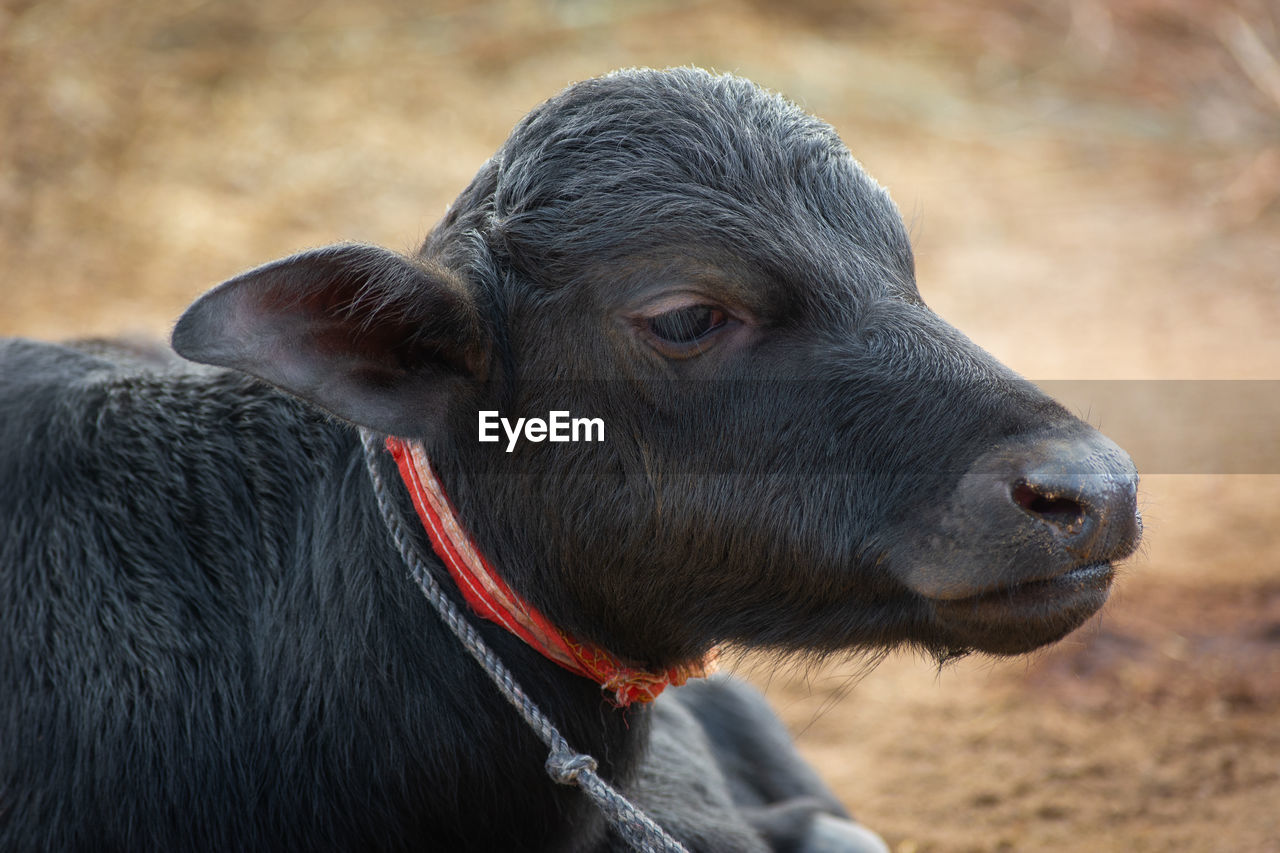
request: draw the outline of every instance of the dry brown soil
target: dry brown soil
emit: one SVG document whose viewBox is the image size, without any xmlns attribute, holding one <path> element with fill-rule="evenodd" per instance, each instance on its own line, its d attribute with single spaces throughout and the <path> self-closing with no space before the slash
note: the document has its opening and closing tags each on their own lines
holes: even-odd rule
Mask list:
<svg viewBox="0 0 1280 853">
<path fill-rule="evenodd" d="M 861 162 L 892 191 L 913 231 L 924 299 L 986 348 L 1032 379 L 1280 379 L 1280 12 L 1263 0 L 1077 0 L 1069 3 L 809 2 L 399 2 L 18 2 L 3 0 L 0 24 L 0 333 L 52 338 L 101 334 L 160 336 L 196 293 L 245 267 L 308 246 L 346 239 L 411 249 L 518 117 L 568 82 L 622 66 L 693 63 L 743 74 L 787 94 L 836 125 Z M 769 672 L 756 660 L 744 664 L 796 731 L 800 745 L 856 812 L 901 851 L 1038 850 L 1280 850 L 1280 450 L 1267 420 L 1247 474 L 1191 474 L 1166 461 L 1143 476 L 1146 547 L 1129 563 L 1104 614 L 1054 648 L 1017 661 L 966 660 L 941 670 L 911 657 L 892 657 L 869 673 L 857 661 Z M 1179 434 L 1203 427 L 1150 413 L 1151 429 Z M 1108 414 L 1084 399 L 1080 410 L 1106 429 Z M 1207 438 L 1233 444 L 1231 428 Z"/>
</svg>

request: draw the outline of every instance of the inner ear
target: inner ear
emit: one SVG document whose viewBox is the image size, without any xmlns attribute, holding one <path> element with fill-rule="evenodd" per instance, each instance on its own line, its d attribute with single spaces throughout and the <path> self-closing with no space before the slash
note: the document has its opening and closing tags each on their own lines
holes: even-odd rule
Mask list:
<svg viewBox="0 0 1280 853">
<path fill-rule="evenodd" d="M 484 380 L 488 346 L 475 301 L 462 280 L 440 267 L 372 246 L 345 244 L 306 252 L 259 267 L 222 284 L 205 294 L 181 316 L 172 335 L 174 350 L 190 360 L 242 370 L 349 421 L 388 435 L 428 436 L 441 421 L 450 401 L 467 385 Z"/>
</svg>

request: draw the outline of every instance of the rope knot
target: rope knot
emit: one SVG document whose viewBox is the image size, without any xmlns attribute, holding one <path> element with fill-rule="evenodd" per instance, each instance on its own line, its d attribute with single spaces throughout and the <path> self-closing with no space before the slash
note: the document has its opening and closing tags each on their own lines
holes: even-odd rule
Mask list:
<svg viewBox="0 0 1280 853">
<path fill-rule="evenodd" d="M 548 757 L 545 765 L 548 773 L 558 784 L 573 785 L 578 784 L 578 776 L 584 770 L 593 773 L 598 769 L 598 763 L 591 755 L 575 753 L 565 744 L 558 744 Z"/>
<path fill-rule="evenodd" d="M 365 459 L 380 512 L 393 541 L 423 593 L 444 622 L 524 720 L 551 750 L 545 766 L 550 777 L 559 784 L 577 785 L 593 800 L 621 838 L 636 850 L 660 853 L 688 853 L 682 845 L 596 774 L 598 763 L 590 755 L 575 753 L 553 724 L 522 690 L 509 670 L 484 642 L 478 633 L 445 594 L 417 553 L 392 504 L 392 500 L 379 471 L 377 435 L 361 427 Z"/>
</svg>

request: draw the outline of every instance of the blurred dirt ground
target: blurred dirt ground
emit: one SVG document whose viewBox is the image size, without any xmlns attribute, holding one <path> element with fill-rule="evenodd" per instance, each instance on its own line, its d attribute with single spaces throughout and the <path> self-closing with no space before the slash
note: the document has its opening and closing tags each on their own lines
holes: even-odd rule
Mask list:
<svg viewBox="0 0 1280 853">
<path fill-rule="evenodd" d="M 0 333 L 49 338 L 103 334 L 161 336 L 195 294 L 244 268 L 305 247 L 349 238 L 410 250 L 524 111 L 570 82 L 621 66 L 695 64 L 742 74 L 784 93 L 834 124 L 869 171 L 891 190 L 912 229 L 924 299 L 986 348 L 1032 379 L 1280 379 L 1280 11 L 1272 0 L 1141 0 L 954 4 L 938 0 L 631 2 L 292 2 L 18 2 L 0 1 Z M 1196 476 L 1144 471 L 1145 544 L 1103 615 L 1053 649 L 1016 662 L 964 661 L 938 672 L 927 662 L 894 656 L 869 673 L 857 662 L 770 673 L 756 660 L 741 667 L 767 689 L 807 753 L 857 813 L 901 851 L 1082 850 L 1280 850 L 1280 476 Z"/>
</svg>

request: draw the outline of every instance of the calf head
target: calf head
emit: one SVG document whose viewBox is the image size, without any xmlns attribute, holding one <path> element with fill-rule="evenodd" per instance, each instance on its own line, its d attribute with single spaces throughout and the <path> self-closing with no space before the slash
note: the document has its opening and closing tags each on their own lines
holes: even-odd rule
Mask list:
<svg viewBox="0 0 1280 853">
<path fill-rule="evenodd" d="M 897 210 L 884 190 L 865 174 L 829 126 L 744 80 L 683 70 L 624 72 L 572 86 L 525 117 L 412 258 L 357 244 L 310 251 L 248 272 L 203 296 L 178 322 L 173 345 L 187 358 L 241 369 L 361 426 L 423 441 L 465 525 L 507 582 L 562 627 L 637 663 L 660 667 L 697 658 L 718 642 L 821 651 L 914 644 L 942 657 L 970 650 L 1016 654 L 1059 639 L 1105 602 L 1115 563 L 1139 541 L 1135 470 L 1120 449 L 989 356 L 924 306 L 915 285 L 911 249 Z M 513 420 L 560 411 L 604 420 L 604 442 L 479 442 L 477 413 L 488 409 Z"/>
</svg>

